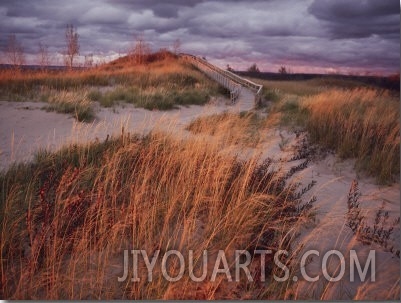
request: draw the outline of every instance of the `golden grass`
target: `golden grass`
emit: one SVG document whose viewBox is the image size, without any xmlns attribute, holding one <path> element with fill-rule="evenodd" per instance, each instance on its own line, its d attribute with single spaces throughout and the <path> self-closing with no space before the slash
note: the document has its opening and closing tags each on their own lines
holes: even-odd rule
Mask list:
<svg viewBox="0 0 401 303">
<path fill-rule="evenodd" d="M 377 177 L 381 182 L 398 179 L 400 168 L 400 135 L 399 112 L 399 100 L 390 96 L 387 92 L 371 89 L 362 88 L 350 90 L 329 90 L 313 96 L 307 97 L 302 101 L 301 106 L 309 112 L 306 122 L 306 127 L 313 140 L 335 150 L 341 158 L 357 158 L 357 167 Z"/>
<path fill-rule="evenodd" d="M 229 113 L 217 114 L 198 118 L 191 122 L 187 127 L 188 130 L 195 134 L 204 134 L 214 136 L 218 141 L 223 143 L 225 146 L 236 145 L 250 147 L 255 147 L 261 142 L 261 132 L 263 132 L 266 123 L 265 119 L 259 116 L 258 114 L 250 112 L 244 112 L 239 114 Z"/>
<path fill-rule="evenodd" d="M 324 89 L 315 84 L 323 82 L 322 78 L 315 81 L 276 81 L 274 89 L 267 89 L 266 94 L 272 98 L 267 110 L 267 116 L 265 120 L 252 113 L 239 115 L 231 114 L 223 114 L 200 118 L 194 121 L 189 125 L 188 130 L 197 133 L 202 133 L 225 139 L 226 144 L 239 144 L 243 146 L 256 147 L 260 141 L 260 134 L 269 128 L 282 127 L 298 130 L 307 130 L 313 143 L 317 143 L 336 152 L 340 158 L 356 158 L 356 171 L 375 177 L 379 184 L 390 183 L 398 180 L 400 169 L 400 141 L 399 100 L 393 92 L 364 87 L 354 88 L 338 88 Z M 354 83 L 347 83 L 333 82 L 338 87 L 352 87 Z M 285 88 L 292 84 L 290 92 L 281 92 L 278 87 Z M 310 83 L 304 87 L 304 83 Z"/>
<path fill-rule="evenodd" d="M 287 184 L 270 163 L 258 164 L 259 159 L 255 158 L 241 162 L 235 158 L 219 153 L 219 146 L 200 139 L 182 141 L 160 134 L 154 133 L 143 138 L 123 136 L 101 143 L 67 147 L 54 154 L 40 153 L 34 163 L 16 166 L 0 176 L 1 196 L 1 292 L 4 299 L 110 299 L 114 298 L 137 299 L 184 299 L 197 298 L 207 299 L 230 298 L 281 298 L 291 282 L 274 284 L 271 268 L 267 273 L 267 284 L 242 280 L 237 283 L 221 279 L 210 282 L 211 268 L 204 283 L 191 282 L 186 274 L 180 282 L 169 283 L 160 274 L 160 267 L 155 269 L 153 282 L 149 283 L 144 279 L 139 282 L 118 283 L 116 278 L 122 276 L 123 249 L 145 249 L 151 256 L 156 248 L 165 251 L 176 248 L 186 257 L 191 248 L 199 258 L 204 249 L 213 254 L 222 249 L 231 257 L 235 249 L 288 249 L 296 230 L 295 225 L 305 214 L 297 208 L 299 201 L 295 197 L 296 187 Z M 261 263 L 255 257 L 253 262 Z"/>
<path fill-rule="evenodd" d="M 364 86 L 358 87 L 355 82 L 343 80 L 329 81 L 327 86 L 320 86 L 326 79 L 315 79 L 304 81 L 264 81 L 271 86 L 266 88 L 265 97 L 271 101 L 267 109 L 267 117 L 269 125 L 288 127 L 292 129 L 308 131 L 313 143 L 317 143 L 334 151 L 342 158 L 356 158 L 356 170 L 377 178 L 378 183 L 390 183 L 398 180 L 400 169 L 400 147 L 399 96 L 392 91 L 375 89 Z"/>
</svg>

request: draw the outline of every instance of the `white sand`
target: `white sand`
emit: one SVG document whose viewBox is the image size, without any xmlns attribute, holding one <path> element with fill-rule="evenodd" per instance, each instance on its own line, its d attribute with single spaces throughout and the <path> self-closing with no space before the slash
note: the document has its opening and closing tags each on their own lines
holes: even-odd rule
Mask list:
<svg viewBox="0 0 401 303">
<path fill-rule="evenodd" d="M 384 300 L 388 297 L 394 297 L 394 292 L 399 294 L 400 268 L 400 260 L 392 254 L 375 245 L 363 245 L 355 239 L 346 223 L 347 203 L 347 195 L 353 179 L 358 179 L 362 194 L 361 205 L 366 215 L 372 218 L 384 199 L 386 201 L 385 208 L 390 211 L 390 220 L 400 215 L 400 191 L 399 184 L 388 187 L 379 187 L 371 180 L 358 177 L 353 169 L 353 161 L 339 161 L 333 156 L 328 156 L 322 161 L 312 164 L 300 174 L 296 176 L 303 184 L 307 184 L 312 180 L 318 181 L 311 192 L 317 196 L 316 208 L 317 206 L 316 225 L 303 228 L 298 241 L 305 244 L 304 250 L 316 249 L 322 254 L 305 267 L 310 276 L 321 275 L 321 262 L 323 254 L 327 251 L 334 249 L 340 250 L 348 261 L 349 249 L 355 249 L 360 259 L 372 249 L 376 249 L 376 282 L 349 282 L 349 265 L 346 266 L 346 274 L 341 281 L 327 285 L 324 278 L 315 283 L 309 283 L 301 280 L 295 283 L 291 289 L 297 298 L 347 299 L 351 298 Z M 101 140 L 107 136 L 120 133 L 123 126 L 126 132 L 137 133 L 147 132 L 156 124 L 163 129 L 182 127 L 198 116 L 227 111 L 238 111 L 250 109 L 253 105 L 248 97 L 247 101 L 233 107 L 226 105 L 224 100 L 205 107 L 192 106 L 166 112 L 144 110 L 128 105 L 114 109 L 99 108 L 96 114 L 97 119 L 90 124 L 76 122 L 71 116 L 40 110 L 46 104 L 27 102 L 22 103 L 10 102 L 0 102 L 0 169 L 6 169 L 14 161 L 24 161 L 32 159 L 34 152 L 40 148 L 48 148 L 53 150 L 68 142 L 83 142 L 97 138 Z M 281 140 L 278 131 L 272 131 L 265 136 L 269 137 L 258 152 L 249 148 L 248 153 L 262 152 L 264 156 L 285 157 L 289 153 L 284 154 L 278 146 Z M 399 226 L 394 234 L 396 241 L 395 245 L 399 250 Z M 290 143 L 294 143 L 295 136 L 284 132 Z"/>
</svg>

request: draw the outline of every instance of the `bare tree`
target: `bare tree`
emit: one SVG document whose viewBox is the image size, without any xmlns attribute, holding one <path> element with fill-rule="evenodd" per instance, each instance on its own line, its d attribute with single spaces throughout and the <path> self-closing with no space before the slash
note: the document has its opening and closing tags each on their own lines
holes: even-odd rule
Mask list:
<svg viewBox="0 0 401 303">
<path fill-rule="evenodd" d="M 137 64 L 143 64 L 145 61 L 145 57 L 149 54 L 151 50 L 149 45 L 144 39 L 142 35 L 139 35 L 136 40 L 136 42 L 131 54 L 131 58 L 132 58 L 134 63 Z"/>
<path fill-rule="evenodd" d="M 66 45 L 65 58 L 66 66 L 70 68 L 70 70 L 73 66 L 73 62 L 75 57 L 79 54 L 79 50 L 80 46 L 78 41 L 79 37 L 77 30 L 72 24 L 68 24 L 66 28 L 65 36 L 66 40 Z"/>
<path fill-rule="evenodd" d="M 41 42 L 40 41 L 38 45 L 39 49 L 39 64 L 41 68 L 42 69 L 44 70 L 45 69 L 50 65 L 51 61 L 50 55 L 48 50 L 48 46 L 44 44 Z"/>
<path fill-rule="evenodd" d="M 288 72 L 286 67 L 285 66 L 281 66 L 278 71 L 280 74 L 287 74 Z"/>
<path fill-rule="evenodd" d="M 25 58 L 23 49 L 21 45 L 17 40 L 15 34 L 11 34 L 13 35 L 9 35 L 7 44 L 6 53 L 7 58 L 10 65 L 11 64 L 12 65 L 14 69 L 19 69 L 25 62 Z"/>
<path fill-rule="evenodd" d="M 255 73 L 259 73 L 260 71 L 257 65 L 256 64 L 255 62 L 254 64 L 253 64 L 249 67 L 247 71 L 250 72 Z"/>
<path fill-rule="evenodd" d="M 180 39 L 176 39 L 173 44 L 172 49 L 173 47 L 173 53 L 177 55 L 180 51 L 181 46 L 181 42 Z"/>
</svg>

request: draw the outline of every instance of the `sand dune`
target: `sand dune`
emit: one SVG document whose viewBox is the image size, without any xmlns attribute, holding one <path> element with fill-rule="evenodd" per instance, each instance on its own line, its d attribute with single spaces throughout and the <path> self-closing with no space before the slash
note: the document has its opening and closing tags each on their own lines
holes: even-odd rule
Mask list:
<svg viewBox="0 0 401 303">
<path fill-rule="evenodd" d="M 367 256 L 370 249 L 376 249 L 376 283 L 368 280 L 349 282 L 349 271 L 341 281 L 328 283 L 321 280 L 315 284 L 300 280 L 293 290 L 295 298 L 345 299 L 356 298 L 385 299 L 399 293 L 400 267 L 399 258 L 375 244 L 365 245 L 358 241 L 346 225 L 347 196 L 352 180 L 358 179 L 362 195 L 361 202 L 364 214 L 369 218 L 373 218 L 382 201 L 386 201 L 384 209 L 389 211 L 391 219 L 398 217 L 400 212 L 400 192 L 399 184 L 382 187 L 376 185 L 373 179 L 362 178 L 355 173 L 352 160 L 340 161 L 332 154 L 321 160 L 313 163 L 297 177 L 303 184 L 307 184 L 313 180 L 317 182 L 312 192 L 317 198 L 315 205 L 317 210 L 316 221 L 314 225 L 304 227 L 301 231 L 297 243 L 304 243 L 304 250 L 315 249 L 322 253 L 334 249 L 341 251 L 347 260 L 350 249 L 356 250 L 360 256 Z M 67 115 L 48 112 L 41 109 L 45 104 L 34 102 L 0 102 L 0 169 L 7 169 L 11 163 L 31 160 L 36 150 L 44 148 L 54 150 L 66 143 L 75 142 L 85 142 L 89 140 L 103 140 L 109 135 L 118 134 L 122 130 L 133 133 L 146 133 L 154 127 L 175 132 L 182 131 L 189 122 L 197 117 L 227 111 L 242 111 L 241 106 L 228 106 L 225 100 L 219 99 L 204 107 L 198 106 L 190 106 L 166 112 L 152 111 L 134 107 L 128 104 L 112 109 L 98 108 L 95 121 L 91 123 L 81 123 Z M 242 155 L 262 152 L 264 157 L 284 157 L 278 146 L 281 139 L 280 134 L 289 140 L 289 147 L 297 141 L 293 134 L 273 130 L 265 135 L 267 139 L 255 149 L 242 150 Z M 320 258 L 313 259 L 306 268 L 310 276 L 322 275 Z M 399 240 L 399 229 L 392 236 Z M 394 241 L 395 248 L 399 250 L 399 242 Z M 334 270 L 339 264 L 333 261 Z"/>
</svg>

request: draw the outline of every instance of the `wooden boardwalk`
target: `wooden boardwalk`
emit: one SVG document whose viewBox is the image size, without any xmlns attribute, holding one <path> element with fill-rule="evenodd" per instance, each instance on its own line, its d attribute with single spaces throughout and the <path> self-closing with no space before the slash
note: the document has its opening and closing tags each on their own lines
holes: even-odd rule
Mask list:
<svg viewBox="0 0 401 303">
<path fill-rule="evenodd" d="M 235 108 L 241 111 L 250 110 L 261 101 L 261 94 L 263 86 L 255 83 L 249 80 L 239 76 L 229 71 L 221 69 L 218 67 L 201 58 L 188 54 L 180 54 L 181 57 L 195 66 L 209 77 L 230 91 L 230 97 L 232 104 L 236 104 Z"/>
</svg>

